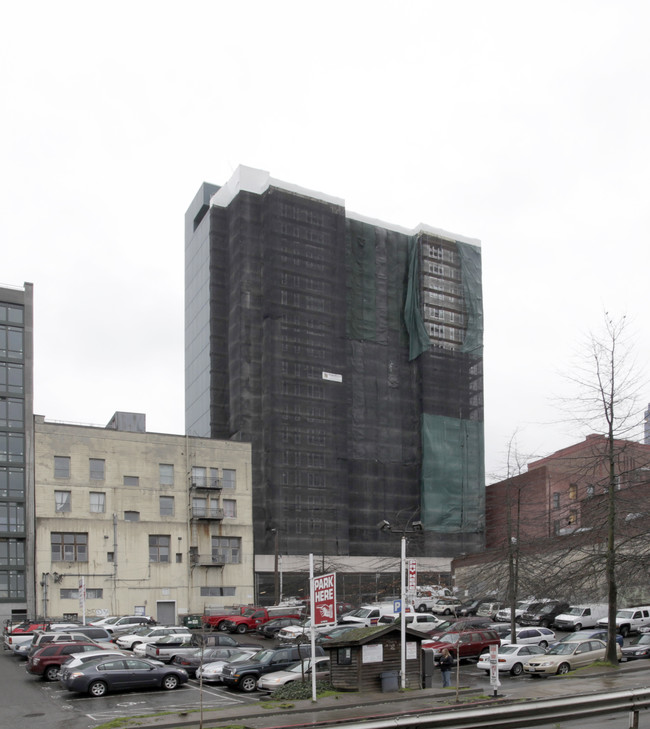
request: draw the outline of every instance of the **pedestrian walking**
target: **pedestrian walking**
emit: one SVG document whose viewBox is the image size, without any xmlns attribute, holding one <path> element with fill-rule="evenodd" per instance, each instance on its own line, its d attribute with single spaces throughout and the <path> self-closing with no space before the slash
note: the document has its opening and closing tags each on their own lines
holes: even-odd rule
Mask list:
<svg viewBox="0 0 650 729">
<path fill-rule="evenodd" d="M 443 649 L 439 661 L 442 677 L 442 688 L 451 686 L 451 670 L 454 664 L 454 660 L 448 649 Z"/>
</svg>

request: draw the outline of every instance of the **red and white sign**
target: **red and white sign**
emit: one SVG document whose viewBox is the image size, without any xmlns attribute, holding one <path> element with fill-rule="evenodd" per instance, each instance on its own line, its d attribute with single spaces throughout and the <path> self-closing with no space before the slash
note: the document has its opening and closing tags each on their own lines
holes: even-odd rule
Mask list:
<svg viewBox="0 0 650 729">
<path fill-rule="evenodd" d="M 313 620 L 314 625 L 323 625 L 336 623 L 337 618 L 336 611 L 336 604 L 335 573 L 331 573 L 313 578 L 313 604 L 312 608 Z"/>
<path fill-rule="evenodd" d="M 407 589 L 409 593 L 416 593 L 417 589 L 417 564 L 415 559 L 409 559 L 408 562 L 408 585 Z"/>
</svg>

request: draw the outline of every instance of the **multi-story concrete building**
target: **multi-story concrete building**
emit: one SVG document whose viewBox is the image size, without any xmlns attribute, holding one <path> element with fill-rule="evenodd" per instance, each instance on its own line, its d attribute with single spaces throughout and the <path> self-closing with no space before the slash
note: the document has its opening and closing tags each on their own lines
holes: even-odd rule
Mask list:
<svg viewBox="0 0 650 729">
<path fill-rule="evenodd" d="M 267 172 L 241 167 L 224 187 L 204 183 L 186 213 L 186 433 L 199 436 L 251 442 L 256 561 L 269 566 L 276 552 L 287 555 L 327 554 L 337 570 L 349 569 L 352 559 L 397 554 L 400 542 L 376 527 L 386 519 L 398 533 L 420 521 L 423 532 L 409 544 L 409 553 L 439 558 L 478 549 L 483 545 L 484 507 L 481 256 L 479 242 L 423 225 L 412 230 L 366 218 L 346 210 L 343 200 L 270 178 Z"/>
<path fill-rule="evenodd" d="M 25 282 L 24 288 L 0 287 L 0 619 L 19 618 L 34 610 L 33 495 L 33 285 Z"/>
<path fill-rule="evenodd" d="M 117 413 L 105 428 L 45 421 L 43 416 L 35 416 L 35 464 L 37 613 L 47 616 L 115 614 L 149 613 L 160 622 L 173 623 L 184 613 L 203 613 L 206 607 L 254 601 L 250 444 L 147 432 L 143 414 Z"/>
</svg>

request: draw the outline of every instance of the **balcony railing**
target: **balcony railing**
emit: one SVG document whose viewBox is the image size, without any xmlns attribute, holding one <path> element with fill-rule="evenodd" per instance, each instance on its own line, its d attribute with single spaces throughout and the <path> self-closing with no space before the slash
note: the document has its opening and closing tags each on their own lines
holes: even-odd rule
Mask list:
<svg viewBox="0 0 650 729">
<path fill-rule="evenodd" d="M 211 520 L 224 520 L 224 512 L 223 508 L 211 507 L 191 507 L 191 519 L 196 520 L 202 519 Z"/>
<path fill-rule="evenodd" d="M 192 554 L 190 558 L 190 562 L 192 566 L 211 567 L 223 567 L 225 563 L 224 559 L 221 557 L 210 555 Z"/>
<path fill-rule="evenodd" d="M 204 489 L 213 491 L 222 489 L 221 479 L 217 477 L 211 478 L 206 477 L 200 478 L 195 477 L 191 481 L 191 488 L 196 489 Z"/>
</svg>

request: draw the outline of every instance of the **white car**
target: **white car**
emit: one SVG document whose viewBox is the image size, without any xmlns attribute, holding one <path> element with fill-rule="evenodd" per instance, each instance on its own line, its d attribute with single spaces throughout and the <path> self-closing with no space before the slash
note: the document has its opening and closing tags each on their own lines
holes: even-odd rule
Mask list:
<svg viewBox="0 0 650 729">
<path fill-rule="evenodd" d="M 196 674 L 196 680 L 200 679 L 204 682 L 222 682 L 222 670 L 225 665 L 247 660 L 251 658 L 259 650 L 251 649 L 243 649 L 240 653 L 235 654 L 226 659 L 212 662 L 205 664 L 197 669 Z"/>
<path fill-rule="evenodd" d="M 122 631 L 131 629 L 135 630 L 141 627 L 153 627 L 156 621 L 150 616 L 119 616 L 117 617 L 110 617 L 92 623 L 90 625 L 102 627 L 112 633 L 118 631 Z"/>
<path fill-rule="evenodd" d="M 329 662 L 330 660 L 328 656 L 321 656 L 313 659 L 307 658 L 292 665 L 285 670 L 272 672 L 263 675 L 258 679 L 257 686 L 258 690 L 267 691 L 274 691 L 284 685 L 291 682 L 299 681 L 303 679 L 311 681 L 312 671 L 312 664 L 315 663 L 316 673 L 317 680 L 325 679 L 329 677 Z"/>
<path fill-rule="evenodd" d="M 286 626 L 278 631 L 276 637 L 280 642 L 285 643 L 308 642 L 311 638 L 311 620 L 307 619 L 303 623 L 296 625 L 292 625 Z M 322 632 L 326 632 L 332 628 L 334 624 L 323 624 L 315 627 L 316 636 Z"/>
<path fill-rule="evenodd" d="M 498 650 L 497 663 L 498 671 L 509 672 L 512 676 L 517 676 L 523 674 L 523 666 L 531 657 L 545 653 L 545 649 L 535 645 L 522 645 L 508 644 L 500 646 Z M 489 652 L 481 655 L 476 665 L 478 669 L 485 670 L 486 674 L 490 674 L 490 661 Z"/>
<path fill-rule="evenodd" d="M 525 612 L 531 609 L 533 605 L 537 605 L 544 601 L 536 600 L 521 600 L 516 603 L 515 608 L 515 620 Z M 509 622 L 511 619 L 511 611 L 509 607 L 504 607 L 497 612 L 495 618 L 496 622 Z"/>
<path fill-rule="evenodd" d="M 164 635 L 177 634 L 182 634 L 187 637 L 188 643 L 191 638 L 191 633 L 187 628 L 180 626 L 157 626 L 142 628 L 132 633 L 120 636 L 116 642 L 119 648 L 132 650 L 140 643 L 154 642 Z"/>
<path fill-rule="evenodd" d="M 516 643 L 520 645 L 536 645 L 546 649 L 548 646 L 556 641 L 556 636 L 554 632 L 547 628 L 541 628 L 527 627 L 516 630 Z M 512 635 L 509 633 L 500 640 L 502 646 L 512 643 Z"/>
</svg>

